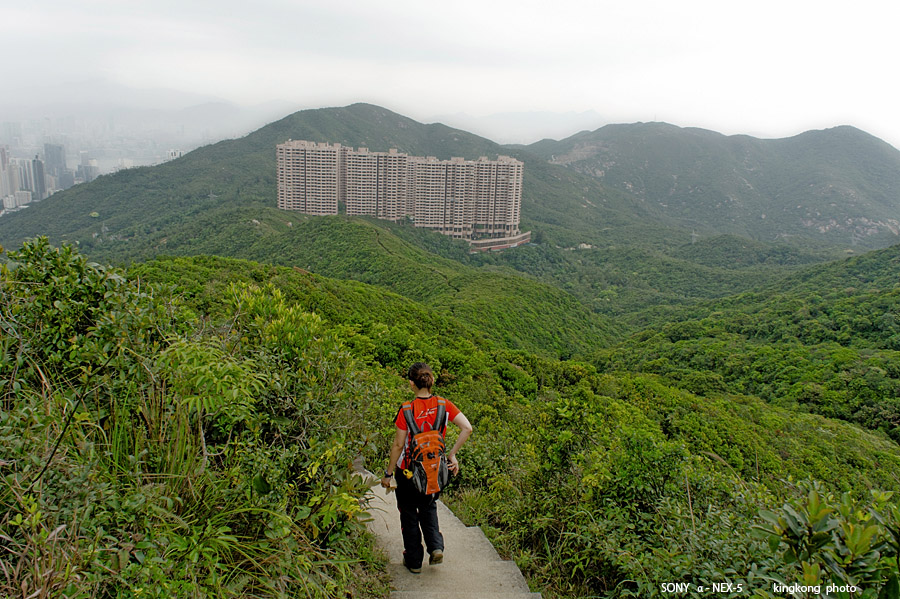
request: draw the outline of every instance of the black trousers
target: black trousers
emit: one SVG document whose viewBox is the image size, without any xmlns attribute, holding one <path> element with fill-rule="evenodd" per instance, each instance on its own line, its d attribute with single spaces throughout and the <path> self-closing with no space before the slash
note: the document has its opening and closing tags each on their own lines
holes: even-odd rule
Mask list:
<svg viewBox="0 0 900 599">
<path fill-rule="evenodd" d="M 401 528 L 404 547 L 404 561 L 410 567 L 421 567 L 424 556 L 422 544 L 423 537 L 426 549 L 430 553 L 438 549 L 444 550 L 443 536 L 440 532 L 439 527 L 436 502 L 440 494 L 426 495 L 419 492 L 410 480 L 406 478 L 398 467 L 396 479 L 397 485 L 396 493 L 398 509 L 400 513 Z"/>
</svg>

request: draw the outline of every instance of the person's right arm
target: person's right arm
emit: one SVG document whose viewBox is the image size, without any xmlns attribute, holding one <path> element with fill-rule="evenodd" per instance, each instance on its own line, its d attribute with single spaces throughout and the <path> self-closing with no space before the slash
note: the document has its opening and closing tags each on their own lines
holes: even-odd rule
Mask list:
<svg viewBox="0 0 900 599">
<path fill-rule="evenodd" d="M 395 476 L 397 468 L 397 463 L 405 447 L 408 431 L 398 428 L 395 429 L 395 435 L 390 452 L 388 465 L 384 476 L 381 481 L 381 485 L 386 488 L 390 488 L 390 481 Z"/>
<path fill-rule="evenodd" d="M 453 474 L 457 474 L 459 470 L 459 465 L 456 456 L 456 454 L 473 432 L 473 427 L 463 413 L 459 412 L 452 421 L 456 425 L 460 428 L 460 432 L 454 445 L 447 455 L 448 459 L 448 465 L 449 469 Z"/>
</svg>

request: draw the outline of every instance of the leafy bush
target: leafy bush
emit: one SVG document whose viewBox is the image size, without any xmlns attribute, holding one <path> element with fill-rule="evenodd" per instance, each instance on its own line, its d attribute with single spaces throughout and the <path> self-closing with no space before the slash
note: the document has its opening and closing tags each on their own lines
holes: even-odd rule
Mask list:
<svg viewBox="0 0 900 599">
<path fill-rule="evenodd" d="M 0 320 L 4 331 L 0 433 L 5 450 L 0 473 L 0 594 L 36 597 L 150 596 L 216 597 L 345 596 L 352 588 L 375 596 L 383 587 L 358 556 L 372 554 L 357 516 L 364 487 L 348 468 L 368 438 L 361 398 L 383 397 L 372 389 L 382 383 L 376 373 L 361 371 L 337 338 L 324 332 L 316 317 L 286 306 L 279 297 L 254 288 L 235 289 L 228 327 L 209 327 L 168 295 L 127 280 L 121 273 L 90 264 L 70 247 L 52 248 L 41 238 L 12 253 L 0 280 Z"/>
<path fill-rule="evenodd" d="M 397 375 L 412 360 L 423 359 L 435 366 L 440 391 L 462 408 L 477 430 L 463 452 L 461 474 L 445 497 L 464 518 L 483 527 L 503 554 L 514 558 L 545 596 L 656 597 L 664 580 L 698 584 L 730 582 L 754 589 L 798 575 L 752 528 L 767 526 L 757 513 L 793 500 L 784 478 L 818 478 L 827 492 L 848 492 L 851 503 L 871 489 L 900 486 L 900 456 L 895 443 L 842 423 L 728 393 L 733 382 L 708 370 L 671 367 L 680 357 L 671 353 L 647 361 L 649 375 L 603 373 L 587 362 L 560 361 L 488 343 L 473 329 L 444 314 L 383 290 L 288 269 L 218 258 L 168 259 L 136 266 L 129 276 L 81 263 L 76 252 L 37 241 L 16 252 L 0 280 L 2 339 L 0 439 L 7 451 L 0 466 L 0 569 L 3 592 L 75 596 L 371 596 L 385 593 L 373 552 L 359 525 L 361 487 L 348 465 L 362 455 L 383 461 L 403 387 Z M 878 533 L 880 557 L 870 589 L 891 584 L 887 534 Z M 877 508 L 883 531 L 893 530 L 893 502 Z M 854 533 L 848 528 L 847 541 L 833 541 L 835 560 L 845 559 Z M 835 361 L 852 364 L 853 355 L 836 352 Z M 685 344 L 687 327 L 669 331 Z M 61 289 L 42 289 L 44 281 L 61 281 Z M 668 385 L 669 380 L 710 398 Z M 83 284 L 97 293 L 65 288 Z M 696 358 L 716 365 L 718 355 Z M 86 298 L 70 307 L 67 296 Z M 53 336 L 63 325 L 70 334 Z"/>
<path fill-rule="evenodd" d="M 893 493 L 872 492 L 870 502 L 857 502 L 846 492 L 838 499 L 823 490 L 819 484 L 807 482 L 798 486 L 799 496 L 776 511 L 761 511 L 762 524 L 755 526 L 758 536 L 767 539 L 772 552 L 781 551 L 767 560 L 773 567 L 785 566 L 786 576 L 769 576 L 769 580 L 788 587 L 790 583 L 827 590 L 804 595 L 843 598 L 865 598 L 894 599 L 900 596 L 898 577 L 900 570 L 900 508 L 889 503 Z M 774 597 L 769 592 L 760 590 L 755 597 Z"/>
</svg>

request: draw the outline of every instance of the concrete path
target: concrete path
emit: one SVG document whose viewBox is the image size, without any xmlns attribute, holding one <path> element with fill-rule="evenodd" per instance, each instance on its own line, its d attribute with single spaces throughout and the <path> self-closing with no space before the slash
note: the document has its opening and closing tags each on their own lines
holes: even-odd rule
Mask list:
<svg viewBox="0 0 900 599">
<path fill-rule="evenodd" d="M 501 559 L 479 527 L 467 527 L 442 503 L 438 502 L 438 517 L 445 544 L 443 563 L 433 566 L 427 564 L 427 555 L 420 574 L 408 572 L 402 562 L 403 548 L 396 499 L 375 481 L 370 492 L 368 512 L 373 516 L 367 527 L 376 535 L 378 544 L 390 558 L 389 571 L 392 581 L 391 599 L 541 599 L 540 593 L 532 593 L 515 563 Z"/>
</svg>

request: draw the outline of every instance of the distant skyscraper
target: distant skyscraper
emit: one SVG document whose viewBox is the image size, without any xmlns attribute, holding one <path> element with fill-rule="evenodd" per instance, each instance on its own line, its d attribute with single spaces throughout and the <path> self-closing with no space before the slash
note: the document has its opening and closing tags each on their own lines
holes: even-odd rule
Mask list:
<svg viewBox="0 0 900 599">
<path fill-rule="evenodd" d="M 15 169 L 18 171 L 19 177 L 19 189 L 31 191 L 33 188 L 33 168 L 32 161 L 30 160 L 15 159 L 14 164 Z"/>
<path fill-rule="evenodd" d="M 61 190 L 67 189 L 75 185 L 75 174 L 71 171 L 67 170 L 66 172 L 60 175 L 57 179 L 58 188 Z"/>
<path fill-rule="evenodd" d="M 343 202 L 349 215 L 369 216 L 396 221 L 404 216 L 407 193 L 407 171 L 409 167 L 408 155 L 392 150 L 386 153 L 380 152 L 370 152 L 365 148 L 354 151 L 350 148 L 343 148 Z"/>
<path fill-rule="evenodd" d="M 458 158 L 439 160 L 434 157 L 409 156 L 392 149 L 387 152 L 371 152 L 366 148 L 355 149 L 343 146 L 303 141 L 290 141 L 277 146 L 278 208 L 314 214 L 337 214 L 339 206 L 344 206 L 347 214 L 373 217 L 397 221 L 404 217 L 410 218 L 415 226 L 427 228 L 455 238 L 469 240 L 476 249 L 491 249 L 518 245 L 530 240 L 530 233 L 520 234 L 519 227 L 524 163 L 506 156 L 493 160 L 482 157 L 475 161 Z"/>
<path fill-rule="evenodd" d="M 36 156 L 31 162 L 32 168 L 32 185 L 31 189 L 32 193 L 32 200 L 41 200 L 46 198 L 46 193 L 47 189 L 43 162 Z"/>
<path fill-rule="evenodd" d="M 63 145 L 44 143 L 44 161 L 46 169 L 46 174 L 57 177 L 65 173 L 67 169 L 66 164 L 65 149 Z"/>
<path fill-rule="evenodd" d="M 76 179 L 77 179 L 83 182 L 91 182 L 99 176 L 99 168 L 96 160 L 84 160 L 83 163 L 78 166 L 76 170 Z"/>
<path fill-rule="evenodd" d="M 11 189 L 11 179 L 9 171 L 9 158 L 8 149 L 5 147 L 0 147 L 0 198 L 3 198 L 14 193 L 15 190 Z"/>
<path fill-rule="evenodd" d="M 29 204 L 34 198 L 32 192 L 23 190 L 15 192 L 14 196 L 14 200 L 15 206 L 20 207 Z"/>
<path fill-rule="evenodd" d="M 13 195 L 22 188 L 22 178 L 19 166 L 11 159 L 9 163 L 4 171 L 5 175 L 5 195 Z"/>
</svg>

